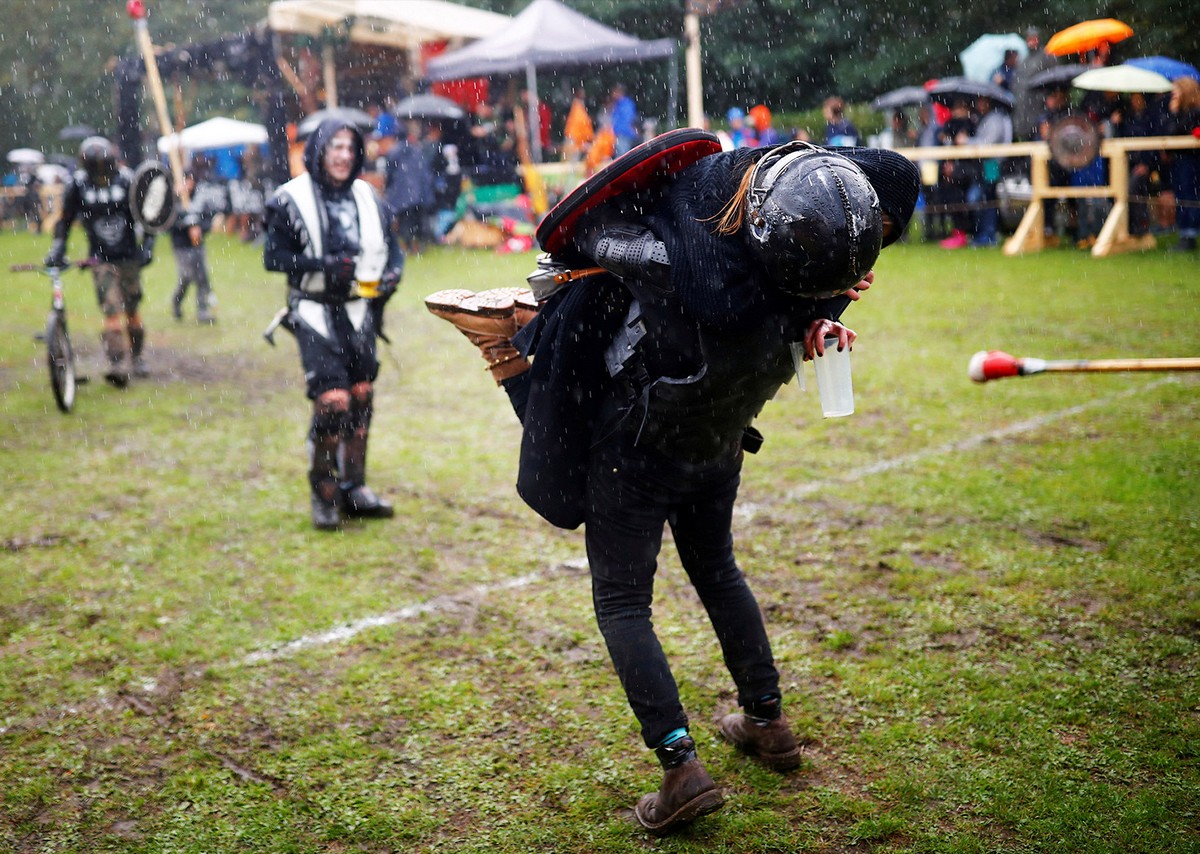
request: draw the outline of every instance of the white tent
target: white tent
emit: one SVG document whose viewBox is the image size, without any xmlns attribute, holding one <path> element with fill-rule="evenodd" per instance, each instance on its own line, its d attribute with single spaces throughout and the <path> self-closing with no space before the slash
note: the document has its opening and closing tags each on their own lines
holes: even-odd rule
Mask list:
<svg viewBox="0 0 1200 854">
<path fill-rule="evenodd" d="M 669 58 L 675 54 L 675 42 L 669 38 L 644 41 L 601 24 L 555 0 L 533 0 L 507 27 L 462 49 L 431 59 L 427 75 L 434 81 L 503 73 L 522 72 L 528 67 L 541 68 L 588 66 Z"/>
<path fill-rule="evenodd" d="M 245 145 L 265 144 L 268 140 L 267 128 L 263 125 L 221 117 L 217 117 L 186 128 L 178 134 L 172 134 L 159 138 L 157 146 L 159 153 L 166 153 L 176 146 L 189 151 L 228 148 Z"/>
<path fill-rule="evenodd" d="M 672 61 L 668 77 L 670 96 L 670 114 L 674 115 L 675 93 L 675 42 L 669 38 L 645 41 L 615 30 L 589 18 L 556 0 L 535 0 L 498 32 L 460 49 L 431 59 L 428 64 L 427 78 L 437 81 L 496 74 L 524 72 L 529 95 L 530 137 L 535 160 L 541 160 L 536 104 L 537 69 L 588 66 L 665 59 Z"/>
<path fill-rule="evenodd" d="M 490 35 L 502 29 L 511 20 L 508 16 L 443 0 L 277 0 L 268 6 L 268 27 L 278 32 L 320 36 L 326 29 L 351 21 L 349 35 L 352 42 L 412 50 L 426 43 L 447 40 L 474 40 Z"/>
</svg>

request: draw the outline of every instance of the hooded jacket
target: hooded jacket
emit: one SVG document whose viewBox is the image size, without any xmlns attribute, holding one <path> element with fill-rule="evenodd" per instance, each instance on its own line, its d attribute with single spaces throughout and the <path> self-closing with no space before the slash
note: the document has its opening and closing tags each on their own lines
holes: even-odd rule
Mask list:
<svg viewBox="0 0 1200 854">
<path fill-rule="evenodd" d="M 289 288 L 299 291 L 307 300 L 326 301 L 323 268 L 323 258 L 332 255 L 350 255 L 358 258 L 356 276 L 361 281 L 377 281 L 390 271 L 399 277 L 403 266 L 403 256 L 390 230 L 387 218 L 372 186 L 359 178 L 365 159 L 365 148 L 361 132 L 352 124 L 336 118 L 323 121 L 305 144 L 304 159 L 307 172 L 280 186 L 266 207 L 266 240 L 264 248 L 264 262 L 266 269 L 287 274 Z M 350 130 L 354 137 L 355 159 L 348 181 L 340 185 L 333 182 L 324 169 L 324 152 L 334 135 L 343 130 Z"/>
<path fill-rule="evenodd" d="M 755 415 L 793 371 L 788 342 L 799 340 L 810 321 L 822 317 L 836 320 L 852 300 L 844 296 L 816 301 L 791 297 L 774 288 L 740 236 L 714 235 L 712 222 L 739 183 L 749 163 L 766 153 L 765 149 L 740 149 L 703 158 L 677 175 L 640 218 L 665 245 L 670 259 L 671 295 L 660 303 L 676 307 L 677 321 L 695 325 L 702 341 L 705 373 L 687 384 L 657 383 L 637 406 L 625 411 L 623 429 L 637 431 L 639 444 L 682 462 L 712 461 L 740 451 L 743 435 Z M 558 527 L 575 528 L 584 521 L 588 462 L 591 446 L 612 428 L 613 409 L 623 405 L 624 389 L 607 375 L 602 355 L 623 319 L 634 289 L 640 302 L 655 300 L 655 295 L 603 275 L 591 286 L 576 285 L 555 295 L 516 342 L 534 354 L 517 484 L 518 493 L 540 515 Z M 919 188 L 919 174 L 908 160 L 892 152 L 850 147 L 836 152 L 856 162 L 876 189 L 883 209 L 898 225 L 883 245 L 895 241 L 911 217 Z"/>
</svg>

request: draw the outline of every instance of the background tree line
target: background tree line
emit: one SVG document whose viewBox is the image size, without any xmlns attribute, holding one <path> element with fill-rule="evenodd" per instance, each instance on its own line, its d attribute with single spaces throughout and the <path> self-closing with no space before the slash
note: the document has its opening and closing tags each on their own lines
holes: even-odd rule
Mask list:
<svg viewBox="0 0 1200 854">
<path fill-rule="evenodd" d="M 1077 20 L 1114 16 L 1130 24 L 1137 35 L 1116 47 L 1116 58 L 1158 54 L 1200 62 L 1200 36 L 1190 0 L 1117 0 L 1103 5 L 1087 0 L 1054 0 L 1049 5 L 1028 0 L 992 0 L 986 3 L 965 3 L 960 0 L 902 0 L 885 6 L 848 0 L 728 0 L 719 11 L 701 19 L 705 105 L 710 115 L 721 116 L 728 106 L 764 102 L 777 112 L 809 110 L 831 93 L 860 102 L 893 88 L 962 72 L 956 55 L 982 33 L 1021 31 L 1030 24 L 1041 28 L 1044 38 Z M 6 3 L 0 42 L 0 146 L 32 145 L 50 151 L 69 147 L 56 141 L 57 130 L 74 123 L 113 128 L 111 57 L 134 52 L 133 24 L 125 13 L 125 0 L 53 0 L 47 3 Z M 150 0 L 152 37 L 157 44 L 200 42 L 242 30 L 266 18 L 268 0 Z M 682 37 L 685 0 L 564 0 L 569 6 L 615 28 L 643 38 Z M 665 63 L 655 62 L 587 73 L 593 99 L 602 95 L 595 82 L 605 86 L 618 79 L 630 84 L 645 114 L 666 114 Z M 228 115 L 255 118 L 247 91 L 230 83 L 184 91 L 194 116 L 218 110 Z M 464 4 L 516 15 L 530 0 L 458 0 Z M 552 97 L 580 79 L 576 73 L 543 76 Z"/>
</svg>

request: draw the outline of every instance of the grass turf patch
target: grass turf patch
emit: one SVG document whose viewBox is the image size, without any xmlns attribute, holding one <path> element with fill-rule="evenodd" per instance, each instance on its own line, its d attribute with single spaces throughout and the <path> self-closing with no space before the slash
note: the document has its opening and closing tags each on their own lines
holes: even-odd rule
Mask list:
<svg viewBox="0 0 1200 854">
<path fill-rule="evenodd" d="M 544 525 L 512 493 L 519 426 L 470 345 L 423 309 L 421 296 L 444 287 L 487 288 L 521 281 L 534 259 L 436 248 L 412 260 L 390 313 L 371 444 L 371 484 L 397 502 L 397 519 L 323 536 L 308 526 L 303 441 L 309 415 L 290 338 L 266 347 L 260 332 L 282 300 L 282 280 L 262 271 L 257 248 L 215 236 L 209 249 L 221 320 L 214 328 L 169 318 L 173 268 L 164 246 L 146 281 L 151 378 L 123 391 L 86 384 L 70 417 L 55 411 L 35 340 L 47 303 L 43 279 L 9 276 L 0 332 L 0 447 L 8 486 L 0 498 L 0 846 L 16 850 L 213 851 L 643 851 L 650 842 L 630 821 L 629 807 L 658 782 L 594 626 L 580 534 Z M 856 415 L 822 421 L 814 394 L 787 385 L 759 419 L 768 443 L 747 465 L 735 530 L 739 559 L 763 605 L 796 729 L 807 740 L 803 768 L 786 778 L 765 771 L 719 742 L 714 721 L 736 703 L 709 626 L 671 548 L 664 549 L 654 613 L 707 767 L 726 789 L 727 807 L 655 847 L 683 851 L 1195 851 L 1200 772 L 1196 381 L 1189 375 L 1047 376 L 974 385 L 965 378 L 969 354 L 985 347 L 1048 358 L 1195 355 L 1200 301 L 1189 260 L 1163 251 L 1101 260 L 1068 250 L 1017 258 L 909 244 L 883 254 L 877 284 L 845 317 L 861 336 L 854 352 Z M 68 279 L 72 331 L 86 371 L 99 377 L 98 312 L 87 280 Z M 2 235 L 0 255 L 8 264 L 40 257 L 45 247 L 26 235 Z"/>
</svg>

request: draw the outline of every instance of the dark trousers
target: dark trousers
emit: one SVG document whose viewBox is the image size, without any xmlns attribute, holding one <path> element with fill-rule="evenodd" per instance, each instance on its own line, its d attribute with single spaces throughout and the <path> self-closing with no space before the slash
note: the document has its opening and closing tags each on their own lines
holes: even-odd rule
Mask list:
<svg viewBox="0 0 1200 854">
<path fill-rule="evenodd" d="M 1200 157 L 1191 152 L 1180 152 L 1172 164 L 1172 180 L 1177 203 L 1176 228 L 1182 237 L 1195 238 L 1200 235 Z"/>
<path fill-rule="evenodd" d="M 688 726 L 675 681 L 650 619 L 654 580 L 665 523 L 670 525 L 683 566 L 708 614 L 742 705 L 778 692 L 779 679 L 759 607 L 734 559 L 731 526 L 733 508 L 740 481 L 741 456 L 701 468 L 675 463 L 647 449 L 636 447 L 631 438 L 619 432 L 594 450 L 589 469 L 585 538 L 592 579 L 595 614 L 612 660 L 648 747 L 655 747 L 671 730 Z"/>
</svg>

